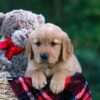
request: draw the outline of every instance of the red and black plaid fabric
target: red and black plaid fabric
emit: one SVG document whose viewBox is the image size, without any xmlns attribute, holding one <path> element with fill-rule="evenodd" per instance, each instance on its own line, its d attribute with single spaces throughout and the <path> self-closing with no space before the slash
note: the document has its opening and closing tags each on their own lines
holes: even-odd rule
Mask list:
<svg viewBox="0 0 100 100">
<path fill-rule="evenodd" d="M 12 80 L 8 80 L 12 88 L 19 100 L 92 100 L 91 93 L 90 89 L 86 80 L 82 74 L 78 73 L 77 72 L 74 76 L 66 78 L 65 87 L 64 91 L 63 92 L 56 95 L 51 92 L 49 88 L 50 80 L 52 79 L 48 79 L 48 83 L 47 84 L 43 89 L 39 90 L 37 90 L 32 87 L 32 83 L 30 78 L 18 77 L 20 78 L 13 78 Z"/>
</svg>

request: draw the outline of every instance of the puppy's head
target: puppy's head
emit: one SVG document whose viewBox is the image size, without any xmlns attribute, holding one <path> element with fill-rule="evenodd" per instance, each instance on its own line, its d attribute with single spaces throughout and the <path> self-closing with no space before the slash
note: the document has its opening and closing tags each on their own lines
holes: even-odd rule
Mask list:
<svg viewBox="0 0 100 100">
<path fill-rule="evenodd" d="M 27 53 L 31 61 L 32 59 L 37 63 L 43 63 L 54 64 L 61 61 L 65 61 L 70 57 L 73 52 L 73 48 L 69 39 L 66 33 L 63 32 L 58 26 L 48 23 L 46 24 L 44 24 L 37 28 L 34 32 L 34 33 L 31 34 L 29 38 L 29 41 L 26 48 Z"/>
</svg>

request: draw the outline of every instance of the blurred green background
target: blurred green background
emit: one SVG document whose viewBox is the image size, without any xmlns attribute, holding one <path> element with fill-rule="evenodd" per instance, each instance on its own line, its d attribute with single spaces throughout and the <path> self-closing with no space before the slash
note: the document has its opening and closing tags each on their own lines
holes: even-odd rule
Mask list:
<svg viewBox="0 0 100 100">
<path fill-rule="evenodd" d="M 100 59 L 100 0 L 0 0 L 0 12 L 4 12 L 5 13 L 14 9 L 23 9 L 32 11 L 36 13 L 41 13 L 45 16 L 46 20 L 46 22 L 50 22 L 54 23 L 58 25 L 65 31 L 68 33 L 71 39 L 75 49 L 75 53 L 79 60 L 82 66 L 83 72 L 88 81 L 92 91 L 93 100 L 100 100 Z"/>
</svg>

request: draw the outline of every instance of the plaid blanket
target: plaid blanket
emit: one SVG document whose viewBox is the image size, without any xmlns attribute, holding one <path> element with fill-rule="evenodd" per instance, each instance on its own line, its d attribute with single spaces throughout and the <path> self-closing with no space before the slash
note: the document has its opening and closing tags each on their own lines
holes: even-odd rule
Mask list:
<svg viewBox="0 0 100 100">
<path fill-rule="evenodd" d="M 74 76 L 66 78 L 65 87 L 64 91 L 63 92 L 56 95 L 51 92 L 49 88 L 50 80 L 51 80 L 49 77 L 47 85 L 42 89 L 41 90 L 37 90 L 32 87 L 32 83 L 30 78 L 18 77 L 20 78 L 14 78 L 11 80 L 9 80 L 9 82 L 12 88 L 16 95 L 19 99 L 20 100 L 92 100 L 91 93 L 90 89 L 86 80 L 82 74 L 78 73 L 77 72 Z"/>
</svg>

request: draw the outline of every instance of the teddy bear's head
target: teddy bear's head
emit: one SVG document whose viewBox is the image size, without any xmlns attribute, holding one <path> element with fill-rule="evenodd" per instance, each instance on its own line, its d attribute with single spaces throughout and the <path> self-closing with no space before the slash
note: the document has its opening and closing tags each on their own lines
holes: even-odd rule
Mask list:
<svg viewBox="0 0 100 100">
<path fill-rule="evenodd" d="M 0 38 L 0 71 L 5 71 L 5 70 L 9 71 L 12 75 L 22 75 L 23 72 L 25 72 L 25 68 L 27 67 L 27 60 L 28 62 L 27 56 L 25 50 L 25 46 L 28 39 L 28 35 L 32 32 L 41 24 L 45 23 L 45 19 L 43 15 L 39 14 L 36 14 L 29 11 L 23 10 L 15 10 L 11 11 L 5 14 L 4 13 L 0 13 L 0 35 L 1 33 L 3 37 L 2 42 Z M 2 67 L 2 65 L 4 65 L 7 67 Z"/>
<path fill-rule="evenodd" d="M 31 11 L 21 10 L 14 10 L 5 14 L 1 13 L 0 14 L 0 29 L 1 33 L 5 36 L 7 36 L 11 37 L 13 33 L 17 30 L 26 29 L 27 30 L 31 30 L 29 29 L 33 30 L 39 25 L 44 23 L 45 21 L 45 17 L 44 19 L 43 15 L 39 14 L 40 15 L 30 12 Z"/>
<path fill-rule="evenodd" d="M 14 10 L 5 14 L 1 13 L 0 14 L 0 33 L 5 37 L 9 37 L 13 40 L 12 41 L 14 44 L 15 45 L 22 47 L 25 47 L 26 40 L 28 39 L 27 35 L 30 33 L 29 30 L 33 31 L 35 28 L 41 24 L 43 24 L 45 21 L 45 17 L 44 19 L 43 15 L 39 14 L 40 15 L 30 12 L 31 11 L 21 10 Z"/>
</svg>

